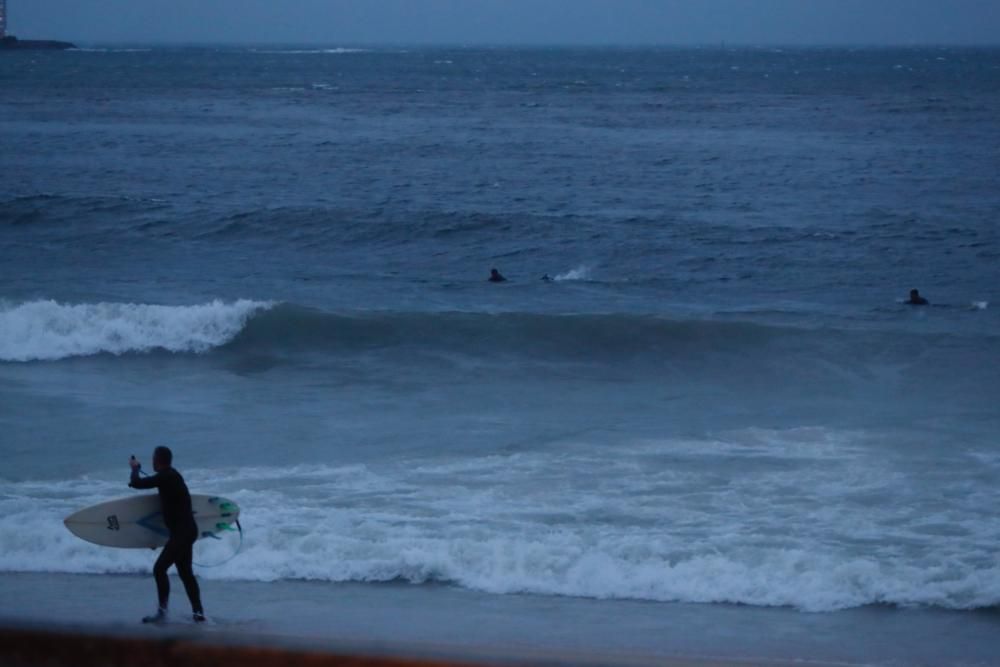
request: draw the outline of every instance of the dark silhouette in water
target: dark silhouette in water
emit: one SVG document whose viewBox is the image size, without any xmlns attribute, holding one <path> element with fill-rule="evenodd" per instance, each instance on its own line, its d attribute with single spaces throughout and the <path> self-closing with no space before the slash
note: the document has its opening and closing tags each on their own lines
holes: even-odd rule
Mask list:
<svg viewBox="0 0 1000 667">
<path fill-rule="evenodd" d="M 929 305 L 928 300 L 920 295 L 918 289 L 911 289 L 909 295 L 909 299 L 905 303 L 909 305 Z"/>
<path fill-rule="evenodd" d="M 502 275 L 499 272 L 496 268 L 492 268 L 490 274 L 488 281 L 497 283 L 500 282 L 505 282 L 507 279 Z"/>
</svg>

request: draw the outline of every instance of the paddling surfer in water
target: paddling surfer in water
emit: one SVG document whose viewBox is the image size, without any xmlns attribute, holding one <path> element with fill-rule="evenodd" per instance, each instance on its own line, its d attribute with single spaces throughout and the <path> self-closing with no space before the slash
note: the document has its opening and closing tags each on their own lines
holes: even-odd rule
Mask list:
<svg viewBox="0 0 1000 667">
<path fill-rule="evenodd" d="M 203 622 L 205 617 L 200 597 L 200 589 L 193 572 L 193 545 L 198 536 L 198 528 L 194 519 L 190 494 L 182 476 L 172 466 L 172 452 L 168 447 L 160 446 L 154 450 L 153 459 L 154 476 L 140 477 L 141 466 L 134 456 L 130 459 L 131 475 L 129 486 L 136 489 L 157 489 L 162 506 L 162 516 L 170 535 L 155 564 L 153 571 L 157 587 L 159 604 L 157 612 L 142 619 L 144 623 L 158 623 L 166 620 L 170 586 L 167 572 L 171 565 L 175 565 L 191 604 L 194 622 Z"/>
<path fill-rule="evenodd" d="M 909 299 L 903 303 L 910 305 L 923 306 L 930 305 L 927 299 L 920 295 L 918 289 L 911 289 L 909 295 Z"/>
</svg>

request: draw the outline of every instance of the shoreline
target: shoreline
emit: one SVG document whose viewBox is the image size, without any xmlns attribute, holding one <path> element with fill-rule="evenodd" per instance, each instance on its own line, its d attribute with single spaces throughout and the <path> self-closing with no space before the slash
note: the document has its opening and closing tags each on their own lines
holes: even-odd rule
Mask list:
<svg viewBox="0 0 1000 667">
<path fill-rule="evenodd" d="M 503 662 L 563 664 L 715 666 L 762 665 L 989 665 L 995 659 L 999 618 L 992 614 L 872 608 L 826 613 L 806 613 L 785 609 L 489 594 L 450 587 L 388 583 L 236 582 L 200 578 L 209 623 L 194 625 L 179 580 L 172 576 L 171 621 L 163 626 L 143 626 L 138 620 L 156 604 L 151 576 L 1 573 L 0 578 L 0 628 L 112 638 L 179 641 L 261 648 L 315 651 L 337 655 L 430 658 L 482 664 Z"/>
</svg>

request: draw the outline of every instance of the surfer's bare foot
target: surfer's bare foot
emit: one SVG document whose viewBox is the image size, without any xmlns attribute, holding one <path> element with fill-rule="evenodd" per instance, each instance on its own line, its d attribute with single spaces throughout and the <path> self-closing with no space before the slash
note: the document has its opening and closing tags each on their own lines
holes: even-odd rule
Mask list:
<svg viewBox="0 0 1000 667">
<path fill-rule="evenodd" d="M 152 615 L 146 616 L 142 618 L 142 623 L 162 623 L 166 621 L 167 614 L 165 608 L 160 608 Z"/>
<path fill-rule="evenodd" d="M 202 612 L 193 612 L 193 621 L 196 623 L 201 623 L 206 621 L 206 615 Z"/>
</svg>

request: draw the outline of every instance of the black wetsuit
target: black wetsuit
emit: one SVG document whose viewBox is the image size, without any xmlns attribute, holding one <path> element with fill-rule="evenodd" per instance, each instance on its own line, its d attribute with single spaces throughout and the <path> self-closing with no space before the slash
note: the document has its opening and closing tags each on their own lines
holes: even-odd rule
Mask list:
<svg viewBox="0 0 1000 667">
<path fill-rule="evenodd" d="M 199 586 L 192 570 L 193 545 L 198 536 L 198 529 L 194 519 L 190 495 L 182 476 L 171 467 L 156 474 L 145 478 L 140 477 L 137 469 L 133 470 L 129 486 L 138 489 L 157 489 L 161 500 L 163 520 L 170 534 L 169 538 L 154 566 L 154 575 L 157 585 L 160 609 L 167 609 L 170 587 L 167 571 L 171 565 L 176 565 L 177 571 L 183 583 L 194 613 L 203 614 Z"/>
</svg>

